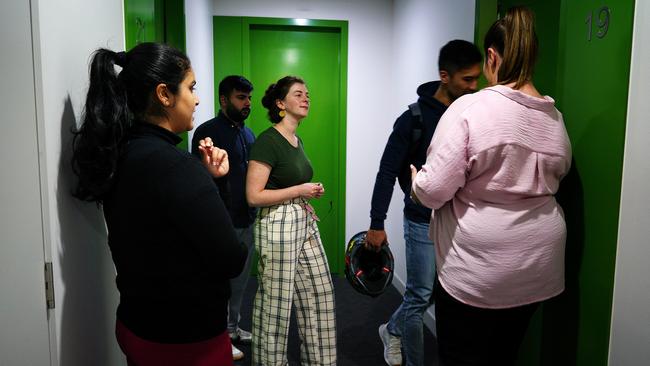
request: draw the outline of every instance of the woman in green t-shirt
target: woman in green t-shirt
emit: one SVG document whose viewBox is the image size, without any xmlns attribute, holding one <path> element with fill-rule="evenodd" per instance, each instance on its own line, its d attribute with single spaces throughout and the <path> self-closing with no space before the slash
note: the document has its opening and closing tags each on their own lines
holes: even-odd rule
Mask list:
<svg viewBox="0 0 650 366">
<path fill-rule="evenodd" d="M 268 88 L 262 100 L 273 126 L 261 133 L 252 147 L 247 175 L 246 192 L 250 206 L 260 207 L 255 225 L 255 244 L 258 255 L 259 286 L 255 299 L 253 313 L 253 365 L 287 365 L 286 351 L 291 307 L 294 302 L 302 345 L 301 363 L 309 365 L 336 365 L 336 337 L 333 287 L 317 224 L 318 219 L 308 200 L 321 197 L 325 191 L 321 183 L 311 183 L 313 171 L 296 131 L 302 119 L 307 116 L 310 104 L 309 95 L 304 81 L 296 77 L 286 76 Z"/>
</svg>

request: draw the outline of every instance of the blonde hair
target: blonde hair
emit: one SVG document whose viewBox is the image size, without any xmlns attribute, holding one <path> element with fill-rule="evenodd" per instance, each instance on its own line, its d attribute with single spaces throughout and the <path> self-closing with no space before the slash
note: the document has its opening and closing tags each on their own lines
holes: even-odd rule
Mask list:
<svg viewBox="0 0 650 366">
<path fill-rule="evenodd" d="M 504 18 L 498 20 L 491 26 L 486 35 L 484 41 L 484 49 L 486 56 L 488 48 L 492 47 L 500 54 L 503 60 L 498 72 L 498 80 L 499 84 L 508 84 L 514 82 L 515 84 L 514 88 L 518 89 L 532 79 L 533 73 L 538 51 L 538 40 L 535 32 L 534 21 L 534 15 L 532 11 L 524 7 L 513 7 L 508 10 Z"/>
</svg>

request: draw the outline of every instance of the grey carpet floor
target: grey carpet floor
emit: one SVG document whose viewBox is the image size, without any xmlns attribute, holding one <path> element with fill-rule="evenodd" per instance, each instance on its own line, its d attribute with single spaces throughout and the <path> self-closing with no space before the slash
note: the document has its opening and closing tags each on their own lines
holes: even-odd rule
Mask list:
<svg viewBox="0 0 650 366">
<path fill-rule="evenodd" d="M 365 296 L 356 292 L 343 277 L 334 276 L 337 319 L 337 350 L 339 366 L 377 366 L 386 365 L 383 358 L 383 347 L 378 334 L 379 325 L 386 322 L 401 302 L 401 294 L 392 286 L 383 294 L 376 298 Z M 251 317 L 253 300 L 257 286 L 256 279 L 251 277 L 243 300 L 240 326 L 247 330 L 251 330 Z M 290 366 L 296 366 L 300 365 L 299 339 L 297 329 L 293 320 L 290 327 L 289 338 L 288 357 Z M 437 365 L 437 349 L 435 339 L 428 328 L 424 327 L 425 365 Z M 244 359 L 234 363 L 238 366 L 251 366 L 250 345 L 235 345 L 246 354 Z"/>
</svg>

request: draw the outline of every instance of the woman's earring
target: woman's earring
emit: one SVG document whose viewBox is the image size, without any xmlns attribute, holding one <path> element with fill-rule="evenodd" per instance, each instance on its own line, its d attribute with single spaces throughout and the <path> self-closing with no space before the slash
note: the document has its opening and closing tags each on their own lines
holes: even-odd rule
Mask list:
<svg viewBox="0 0 650 366">
<path fill-rule="evenodd" d="M 287 115 L 286 114 L 285 110 L 280 110 L 278 114 L 281 118 L 283 118 Z"/>
</svg>

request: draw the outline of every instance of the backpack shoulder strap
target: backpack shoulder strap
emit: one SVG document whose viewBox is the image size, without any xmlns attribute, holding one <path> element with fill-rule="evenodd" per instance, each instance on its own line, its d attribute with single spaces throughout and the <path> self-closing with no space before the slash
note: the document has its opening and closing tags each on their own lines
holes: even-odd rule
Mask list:
<svg viewBox="0 0 650 366">
<path fill-rule="evenodd" d="M 413 117 L 416 117 L 420 119 L 420 121 L 422 117 L 421 112 L 421 110 L 418 102 L 417 102 L 410 104 L 408 107 Z"/>
<path fill-rule="evenodd" d="M 414 150 L 420 138 L 422 133 L 423 123 L 423 119 L 420 107 L 418 101 L 409 105 L 408 107 L 410 111 L 413 118 L 413 125 L 411 137 L 411 146 L 412 150 Z"/>
<path fill-rule="evenodd" d="M 405 164 L 402 165 L 398 179 L 400 186 L 404 192 L 407 192 L 410 182 L 410 165 L 415 163 L 414 158 L 417 150 L 420 144 L 424 125 L 421 110 L 419 103 L 416 102 L 409 105 L 408 107 L 411 114 L 411 128 L 410 141 L 408 141 L 408 149 Z"/>
</svg>

